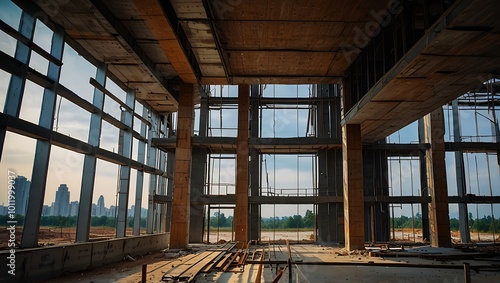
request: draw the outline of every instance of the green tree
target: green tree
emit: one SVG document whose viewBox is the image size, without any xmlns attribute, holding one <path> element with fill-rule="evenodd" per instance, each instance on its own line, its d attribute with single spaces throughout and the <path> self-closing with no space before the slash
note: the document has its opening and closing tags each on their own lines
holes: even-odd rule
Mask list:
<svg viewBox="0 0 500 283">
<path fill-rule="evenodd" d="M 315 217 L 314 213 L 310 210 L 307 210 L 304 217 L 303 222 L 303 227 L 308 228 L 312 228 L 314 227 Z"/>
</svg>

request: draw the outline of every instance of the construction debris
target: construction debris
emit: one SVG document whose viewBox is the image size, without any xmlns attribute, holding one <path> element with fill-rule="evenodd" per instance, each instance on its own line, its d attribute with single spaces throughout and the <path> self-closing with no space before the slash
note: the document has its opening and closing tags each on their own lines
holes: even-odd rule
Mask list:
<svg viewBox="0 0 500 283">
<path fill-rule="evenodd" d="M 294 278 L 302 277 L 308 280 L 308 276 L 316 276 L 312 271 L 329 266 L 346 266 L 341 269 L 357 268 L 363 266 L 380 272 L 381 268 L 393 268 L 397 271 L 400 267 L 424 269 L 445 269 L 451 272 L 463 272 L 463 263 L 456 261 L 461 259 L 474 260 L 493 255 L 491 254 L 471 251 L 463 252 L 459 249 L 442 249 L 425 246 L 409 247 L 390 247 L 383 245 L 369 247 L 365 250 L 348 251 L 344 248 L 324 247 L 313 245 L 306 245 L 292 246 L 287 240 L 282 244 L 250 245 L 253 243 L 231 242 L 215 246 L 207 246 L 199 251 L 174 260 L 167 265 L 162 277 L 162 282 L 215 282 L 222 278 L 227 279 L 230 272 L 229 277 L 251 279 L 251 282 L 280 282 L 286 276 L 289 282 Z M 471 264 L 470 269 L 475 271 L 486 270 L 500 273 L 498 265 L 499 257 L 477 264 Z M 172 250 L 167 253 L 179 254 L 184 251 L 178 250 Z M 332 278 L 324 277 L 317 277 L 326 282 Z M 429 263 L 421 262 L 422 259 L 434 260 Z M 386 258 L 397 257 L 396 259 L 384 259 Z M 311 257 L 311 252 L 316 255 Z"/>
</svg>

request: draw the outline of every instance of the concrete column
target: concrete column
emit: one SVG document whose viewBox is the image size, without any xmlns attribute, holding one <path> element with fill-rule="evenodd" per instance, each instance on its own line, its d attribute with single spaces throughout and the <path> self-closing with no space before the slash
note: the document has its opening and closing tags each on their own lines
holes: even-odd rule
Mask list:
<svg viewBox="0 0 500 283">
<path fill-rule="evenodd" d="M 176 143 L 176 154 L 174 180 L 173 205 L 171 223 L 170 244 L 170 248 L 185 248 L 188 246 L 190 213 L 190 176 L 192 148 L 193 115 L 194 111 L 193 86 L 194 85 L 182 83 L 180 88 Z"/>
<path fill-rule="evenodd" d="M 347 124 L 342 127 L 343 172 L 343 186 L 344 208 L 344 216 L 345 246 L 347 250 L 364 249 L 364 205 L 363 182 L 362 144 L 361 139 L 361 125 L 357 124 Z"/>
<path fill-rule="evenodd" d="M 434 247 L 451 247 L 450 223 L 449 218 L 448 195 L 447 186 L 445 157 L 444 136 L 445 133 L 443 111 L 441 107 L 424 117 L 425 135 L 425 141 L 431 145 L 426 152 L 427 183 L 431 199 L 429 206 L 429 211 L 431 239 L 431 245 Z"/>
<path fill-rule="evenodd" d="M 143 186 L 144 176 L 144 172 L 137 170 L 136 187 L 136 191 L 134 207 L 134 216 L 133 231 L 133 235 L 136 236 L 140 235 L 140 225 L 142 205 Z M 138 140 L 138 156 L 137 161 L 141 163 L 145 163 L 145 142 L 142 140 Z M 142 121 L 140 129 L 140 133 L 141 137 L 146 137 L 146 124 Z M 142 117 L 147 117 L 147 110 L 144 106 L 143 110 Z"/>
<path fill-rule="evenodd" d="M 249 215 L 248 202 L 249 180 L 249 150 L 248 146 L 249 130 L 249 98 L 250 90 L 249 85 L 238 85 L 238 131 L 237 142 L 236 171 L 236 203 L 234 220 L 235 236 L 235 240 L 241 242 L 248 242 L 248 220 Z"/>
<path fill-rule="evenodd" d="M 51 147 L 50 141 L 46 140 L 37 140 L 32 175 L 30 195 L 29 194 L 28 205 L 22 237 L 22 243 L 23 247 L 38 247 L 38 231 L 40 226 L 40 222 L 45 194 Z M 55 82 L 50 88 L 45 88 L 42 100 L 40 117 L 39 118 L 39 125 L 45 128 L 52 130 L 57 96 L 57 88 L 60 76 L 61 66 L 55 64 L 50 62 L 48 68 L 47 77 Z M 62 27 L 58 27 L 54 32 L 51 47 L 51 53 L 56 59 L 61 60 L 64 46 L 64 38 L 65 34 Z"/>
<path fill-rule="evenodd" d="M 130 177 L 131 171 L 130 164 L 120 165 L 119 178 L 117 215 L 116 236 L 118 238 L 126 237 L 129 192 L 130 184 Z M 133 129 L 133 114 L 135 106 L 135 89 L 128 89 L 126 93 L 126 99 L 125 103 L 129 109 L 123 109 L 121 113 L 121 122 L 132 129 Z M 120 130 L 118 154 L 122 155 L 130 160 L 132 157 L 133 136 L 131 131 Z"/>
</svg>

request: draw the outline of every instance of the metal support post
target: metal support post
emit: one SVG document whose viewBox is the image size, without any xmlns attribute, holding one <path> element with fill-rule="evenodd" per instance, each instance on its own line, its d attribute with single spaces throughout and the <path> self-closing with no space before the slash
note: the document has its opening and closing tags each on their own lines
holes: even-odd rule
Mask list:
<svg viewBox="0 0 500 283">
<path fill-rule="evenodd" d="M 166 212 L 166 203 L 157 204 L 157 218 L 158 220 L 156 224 L 156 231 L 161 233 L 167 231 L 165 230 Z M 159 176 L 158 184 L 158 188 L 157 190 L 159 195 L 166 195 L 167 179 L 163 176 Z M 166 152 L 159 150 L 159 162 L 158 169 L 164 172 L 166 171 Z M 167 131 L 166 121 L 165 117 L 162 126 L 162 131 L 166 136 Z"/>
<path fill-rule="evenodd" d="M 51 147 L 50 141 L 46 140 L 37 140 L 35 155 L 33 166 L 31 187 L 36 189 L 30 190 L 30 196 L 28 200 L 28 207 L 26 215 L 24 228 L 21 242 L 24 247 L 38 247 L 38 231 L 40 226 L 40 222 L 45 194 Z M 60 76 L 61 66 L 50 62 L 48 68 L 47 77 L 55 82 L 53 86 L 49 88 L 45 88 L 42 100 L 40 117 L 39 120 L 39 125 L 45 128 L 52 130 L 54 119 L 55 108 L 57 97 L 57 88 Z M 51 54 L 60 61 L 62 58 L 65 33 L 63 28 L 58 26 L 54 32 L 52 39 L 51 50 Z"/>
<path fill-rule="evenodd" d="M 23 64 L 22 69 L 22 73 L 19 75 L 12 74 L 10 80 L 5 100 L 3 113 L 15 117 L 19 117 L 25 86 L 31 53 L 31 48 L 18 40 L 14 57 L 14 58 Z M 31 40 L 33 39 L 35 24 L 36 19 L 32 16 L 33 12 L 33 5 L 26 5 L 28 6 L 21 16 L 20 24 L 18 30 L 22 35 Z M 3 152 L 3 147 L 5 140 L 6 128 L 2 127 L 0 130 L 0 154 L 0 159 Z"/>
<path fill-rule="evenodd" d="M 190 195 L 191 201 L 195 201 L 203 197 L 207 159 L 207 149 L 203 148 L 193 148 L 192 151 L 191 177 L 190 190 Z M 204 205 L 200 204 L 195 204 L 190 206 L 190 215 L 189 242 L 196 243 L 200 243 L 203 241 L 204 221 Z M 206 98 L 202 98 L 200 103 L 199 132 L 199 136 L 203 137 L 207 136 L 208 130 L 208 102 Z"/>
<path fill-rule="evenodd" d="M 167 152 L 167 174 L 169 177 L 167 180 L 167 196 L 168 196 L 172 197 L 173 193 L 173 191 L 174 183 L 172 178 L 174 174 L 175 162 L 175 153 L 171 152 Z M 166 219 L 166 232 L 170 232 L 171 230 L 171 226 L 172 206 L 172 202 L 171 202 L 167 204 Z M 168 130 L 169 137 L 173 135 L 173 131 L 171 127 Z"/>
<path fill-rule="evenodd" d="M 457 182 L 457 190 L 458 196 L 466 196 L 467 193 L 465 175 L 463 153 L 462 151 L 455 151 L 455 166 Z M 468 221 L 468 211 L 466 203 L 458 203 L 459 213 L 459 225 L 461 241 L 464 243 L 468 243 L 471 241 L 470 237 L 470 233 Z M 458 100 L 452 101 L 453 123 L 453 128 L 454 142 L 461 142 L 461 127 L 459 118 L 458 105 Z"/>
<path fill-rule="evenodd" d="M 128 205 L 130 182 L 130 175 L 131 171 L 130 164 L 125 165 L 120 165 L 120 171 L 118 193 L 118 207 L 116 233 L 117 238 L 125 237 L 126 235 L 128 210 Z M 127 89 L 126 94 L 126 104 L 130 110 L 122 109 L 121 116 L 121 122 L 132 129 L 133 129 L 133 115 L 135 107 L 135 89 Z M 132 150 L 133 138 L 132 131 L 124 130 L 120 130 L 119 145 L 118 154 L 122 155 L 130 160 L 132 156 Z"/>
<path fill-rule="evenodd" d="M 137 171 L 136 186 L 136 194 L 135 198 L 133 231 L 133 235 L 136 236 L 140 235 L 140 224 L 142 208 L 143 183 L 144 179 L 144 171 Z M 145 142 L 142 140 L 138 140 L 138 156 L 137 161 L 144 164 L 145 158 Z M 146 124 L 143 122 L 141 122 L 140 133 L 141 137 L 146 137 Z M 146 107 L 143 107 L 142 117 L 147 118 L 147 111 Z"/>
<path fill-rule="evenodd" d="M 250 94 L 251 98 L 250 103 L 251 104 L 250 111 L 250 137 L 257 140 L 259 133 L 259 105 L 260 89 L 260 85 L 252 85 Z M 260 173 L 261 175 L 260 166 L 260 156 L 257 149 L 250 149 L 250 164 L 249 173 L 251 196 L 260 196 Z M 260 210 L 261 206 L 258 204 L 250 204 L 249 231 L 249 239 L 254 240 L 260 239 L 260 234 L 261 230 L 260 223 Z"/>
<path fill-rule="evenodd" d="M 148 166 L 156 168 L 156 163 L 157 149 L 152 146 L 152 139 L 159 137 L 159 120 L 155 112 L 150 109 L 150 114 L 149 112 L 150 120 L 150 126 L 148 131 L 147 160 L 146 162 Z M 147 230 L 148 235 L 153 233 L 154 222 L 155 207 L 153 199 L 156 192 L 157 176 L 151 173 L 149 182 L 148 205 Z"/>
<path fill-rule="evenodd" d="M 89 239 L 90 221 L 91 217 L 93 192 L 95 180 L 96 158 L 94 154 L 86 154 L 84 160 L 79 207 L 76 236 L 76 242 L 87 242 Z M 98 147 L 100 143 L 101 131 L 102 110 L 104 105 L 104 93 L 95 87 L 93 98 L 93 105 L 101 111 L 91 114 L 88 141 L 88 143 L 93 146 Z M 105 63 L 101 63 L 97 65 L 96 79 L 95 79 L 98 83 L 104 86 L 106 81 L 106 77 L 107 67 Z"/>
<path fill-rule="evenodd" d="M 421 150 L 419 154 L 420 172 L 421 196 L 429 196 L 429 192 L 427 184 L 427 176 L 426 165 L 425 152 Z M 430 233 L 429 214 L 428 203 L 421 203 L 422 219 L 422 235 L 423 239 L 430 240 Z M 420 144 L 425 144 L 424 123 L 423 118 L 418 120 L 418 135 Z"/>
</svg>

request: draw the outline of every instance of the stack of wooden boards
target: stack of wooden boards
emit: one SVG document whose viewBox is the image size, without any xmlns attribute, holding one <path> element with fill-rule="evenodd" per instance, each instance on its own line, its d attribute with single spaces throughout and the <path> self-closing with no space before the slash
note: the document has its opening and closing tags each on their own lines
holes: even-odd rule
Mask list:
<svg viewBox="0 0 500 283">
<path fill-rule="evenodd" d="M 245 262 L 251 253 L 249 249 L 251 242 L 245 243 L 233 242 L 229 242 L 221 246 L 212 249 L 208 249 L 202 252 L 188 255 L 172 262 L 169 270 L 162 276 L 162 281 L 167 282 L 194 282 L 197 275 L 201 273 L 218 272 L 243 272 Z M 263 249 L 258 249 L 252 252 L 251 259 L 253 260 L 262 258 L 264 254 Z"/>
</svg>

